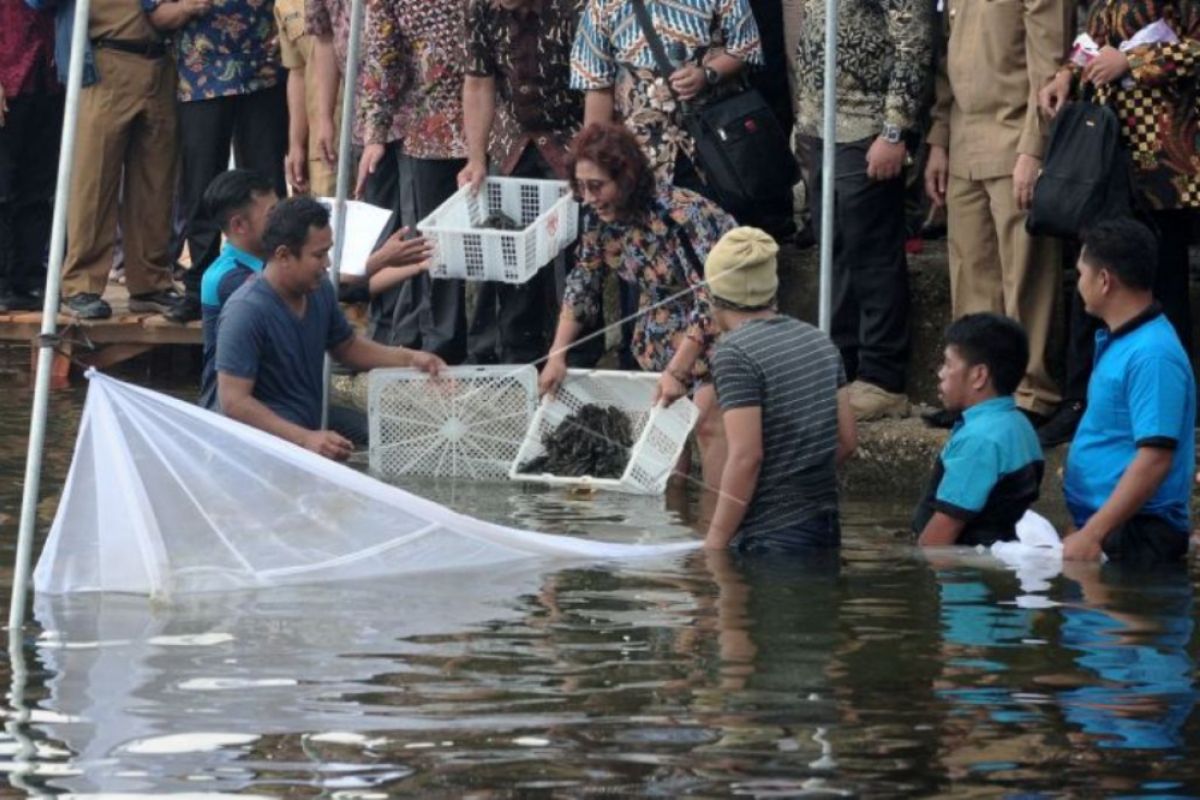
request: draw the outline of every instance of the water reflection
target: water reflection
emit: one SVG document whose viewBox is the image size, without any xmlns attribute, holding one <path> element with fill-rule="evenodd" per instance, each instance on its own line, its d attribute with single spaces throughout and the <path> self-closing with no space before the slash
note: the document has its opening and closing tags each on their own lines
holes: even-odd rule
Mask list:
<svg viewBox="0 0 1200 800">
<path fill-rule="evenodd" d="M 1193 591 L 1184 565 L 1173 565 L 1151 570 L 1122 570 L 1116 566 L 1071 565 L 1066 572 L 1071 582 L 1062 611 L 1060 638 L 1064 647 L 1076 652 L 1075 663 L 1084 673 L 1081 686 L 1058 694 L 1067 720 L 1100 748 L 1163 750 L 1183 745 L 1182 730 L 1196 703 L 1197 693 L 1193 683 L 1196 665 L 1186 649 L 1194 631 Z M 1130 603 L 1120 602 L 1131 594 L 1137 595 L 1141 609 L 1128 611 Z"/>
<path fill-rule="evenodd" d="M 1078 796 L 1200 794 L 1200 718 L 1195 707 L 1194 574 L 1135 575 L 1111 570 L 1015 573 L 989 557 L 961 552 L 929 560 L 889 531 L 904 524 L 909 508 L 849 499 L 843 549 L 833 562 L 740 560 L 723 554 L 622 570 L 588 565 L 294 589 L 199 598 L 163 608 L 129 597 L 38 599 L 28 648 L 27 719 L 10 718 L 0 741 L 0 767 L 10 782 L 0 795 L 70 792 L 198 792 L 297 798 L 585 796 L 922 796 L 946 794 Z M 417 492 L 494 521 L 619 541 L 660 540 L 696 529 L 696 498 L 572 497 L 562 492 L 479 485 L 412 486 Z M 27 399 L 9 393 L 0 405 L 0 514 L 16 519 Z M 66 470 L 81 393 L 57 395 L 46 484 L 51 494 Z M 11 540 L 0 542 L 3 567 L 11 563 Z"/>
</svg>

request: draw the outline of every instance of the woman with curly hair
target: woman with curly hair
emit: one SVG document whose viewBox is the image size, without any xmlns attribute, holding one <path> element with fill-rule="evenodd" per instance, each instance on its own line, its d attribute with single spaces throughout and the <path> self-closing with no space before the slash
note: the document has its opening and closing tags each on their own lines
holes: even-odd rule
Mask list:
<svg viewBox="0 0 1200 800">
<path fill-rule="evenodd" d="M 1097 102 L 1111 106 L 1121 124 L 1122 140 L 1131 157 L 1134 188 L 1158 230 L 1158 262 L 1153 291 L 1190 355 L 1192 351 L 1188 245 L 1197 228 L 1200 205 L 1200 0 L 1105 0 L 1096 4 L 1088 19 L 1087 32 L 1102 49 L 1083 69 L 1068 62 L 1039 94 L 1039 107 L 1052 118 L 1082 82 L 1095 85 Z M 1141 30 L 1161 20 L 1170 30 L 1175 40 L 1130 46 L 1129 41 Z"/>
<path fill-rule="evenodd" d="M 581 235 L 576 266 L 568 277 L 555 339 L 539 381 L 542 393 L 554 392 L 567 372 L 566 351 L 587 325 L 597 323 L 602 316 L 604 279 L 609 270 L 638 291 L 638 312 L 631 340 L 631 351 L 642 370 L 661 373 L 655 398 L 668 404 L 689 393 L 701 411 L 697 432 L 706 479 L 717 480 L 724 457 L 724 443 L 715 395 L 709 374 L 709 358 L 717 332 L 713 324 L 709 293 L 703 282 L 703 260 L 722 235 L 735 226 L 734 220 L 711 201 L 690 190 L 657 183 L 649 161 L 633 135 L 621 124 L 590 124 L 572 144 L 568 165 L 574 190 L 584 204 Z"/>
</svg>

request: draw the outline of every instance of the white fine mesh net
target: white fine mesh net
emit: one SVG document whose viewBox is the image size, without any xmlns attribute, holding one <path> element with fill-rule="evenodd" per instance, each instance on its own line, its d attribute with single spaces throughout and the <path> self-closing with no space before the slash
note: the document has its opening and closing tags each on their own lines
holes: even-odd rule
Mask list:
<svg viewBox="0 0 1200 800">
<path fill-rule="evenodd" d="M 621 545 L 533 533 L 482 522 L 373 479 L 269 435 L 169 397 L 94 374 L 74 458 L 56 517 L 33 579 L 40 592 L 112 591 L 166 594 L 365 578 L 502 564 L 532 557 L 619 558 L 658 555 L 692 549 L 694 542 L 650 546 Z"/>
</svg>

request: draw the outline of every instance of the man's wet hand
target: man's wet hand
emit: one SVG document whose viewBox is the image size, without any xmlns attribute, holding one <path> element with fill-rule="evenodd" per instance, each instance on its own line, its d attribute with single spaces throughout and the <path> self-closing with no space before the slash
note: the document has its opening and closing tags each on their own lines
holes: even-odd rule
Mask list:
<svg viewBox="0 0 1200 800">
<path fill-rule="evenodd" d="M 322 456 L 337 461 L 346 461 L 352 453 L 353 447 L 351 442 L 336 432 L 329 430 L 311 431 L 302 443 L 305 448 Z"/>
</svg>

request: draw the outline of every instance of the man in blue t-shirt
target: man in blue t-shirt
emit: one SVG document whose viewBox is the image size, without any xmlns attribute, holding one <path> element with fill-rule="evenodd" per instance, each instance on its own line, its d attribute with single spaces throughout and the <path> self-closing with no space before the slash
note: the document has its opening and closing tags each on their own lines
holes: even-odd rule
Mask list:
<svg viewBox="0 0 1200 800">
<path fill-rule="evenodd" d="M 1106 327 L 1096 333 L 1095 362 L 1088 388 L 1087 407 L 1067 458 L 1064 480 L 1066 502 L 1077 530 L 1064 540 L 1064 559 L 1096 560 L 1102 552 L 1115 561 L 1144 563 L 1182 559 L 1188 546 L 1190 488 L 1195 464 L 1195 380 L 1189 361 L 1175 331 L 1153 299 L 1155 239 L 1148 229 L 1129 218 L 1098 223 L 1085 235 L 1078 263 L 1078 288 L 1088 313 L 1101 319 Z"/>
<path fill-rule="evenodd" d="M 260 276 L 245 283 L 226 303 L 219 320 L 216 358 L 219 404 L 224 414 L 337 461 L 349 458 L 353 443 L 334 431 L 321 429 L 324 355 L 328 352 L 338 362 L 358 371 L 382 367 L 415 367 L 435 375 L 446 365 L 434 354 L 378 344 L 355 334 L 342 313 L 327 275 L 332 238 L 329 210 L 313 199 L 301 197 L 283 201 L 269 214 L 262 241 L 269 258 Z"/>
<path fill-rule="evenodd" d="M 939 394 L 946 411 L 962 415 L 936 462 L 928 491 L 918 507 L 912 524 L 922 546 L 986 545 L 1015 538 L 1015 524 L 1038 497 L 1044 470 L 1042 451 L 1032 424 L 1016 405 L 1013 395 L 1025 373 L 1029 357 L 1028 338 L 1019 323 L 991 312 L 965 315 L 947 328 L 943 364 L 939 371 Z"/>
<path fill-rule="evenodd" d="M 262 238 L 268 216 L 278 202 L 273 183 L 265 176 L 251 170 L 235 169 L 218 175 L 208 186 L 202 199 L 209 216 L 219 225 L 226 241 L 217 259 L 206 270 L 201 283 L 201 311 L 203 330 L 203 361 L 199 404 L 211 410 L 217 410 L 217 397 L 215 360 L 218 318 L 225 303 L 248 278 L 262 271 L 266 254 L 263 249 Z"/>
</svg>

